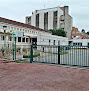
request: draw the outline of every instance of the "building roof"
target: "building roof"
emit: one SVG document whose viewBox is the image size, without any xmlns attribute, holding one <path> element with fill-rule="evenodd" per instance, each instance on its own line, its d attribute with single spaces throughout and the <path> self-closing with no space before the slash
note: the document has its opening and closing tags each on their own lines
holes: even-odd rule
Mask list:
<svg viewBox="0 0 89 91">
<path fill-rule="evenodd" d="M 35 10 L 37 13 L 37 11 L 46 10 L 50 9 L 59 8 L 64 11 L 64 7 L 58 7 L 60 6 L 56 7 L 48 8 L 45 9 Z"/>
<path fill-rule="evenodd" d="M 34 29 L 46 32 L 47 32 L 49 31 L 45 30 L 35 27 L 34 26 L 23 23 L 16 21 L 4 18 L 0 17 L 0 22 L 2 22 L 10 24 L 16 25 L 28 28 Z"/>
<path fill-rule="evenodd" d="M 60 9 L 64 11 L 64 7 L 60 7 Z"/>
<path fill-rule="evenodd" d="M 81 39 L 85 39 L 89 38 L 89 36 L 86 34 L 79 31 L 78 28 L 74 27 L 72 27 L 72 35 L 71 33 L 72 40 L 74 38 Z"/>
</svg>

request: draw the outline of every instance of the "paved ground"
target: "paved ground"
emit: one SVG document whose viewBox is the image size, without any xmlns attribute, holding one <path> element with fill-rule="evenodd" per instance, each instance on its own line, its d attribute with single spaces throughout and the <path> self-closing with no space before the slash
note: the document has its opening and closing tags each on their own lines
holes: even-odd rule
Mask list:
<svg viewBox="0 0 89 91">
<path fill-rule="evenodd" d="M 22 63 L 22 64 L 10 62 L 11 63 L 4 63 L 0 61 L 0 91 L 89 91 L 89 72 L 88 70 L 84 70 L 68 68 L 61 67 L 57 66 L 53 66 L 37 64 L 28 64 Z"/>
</svg>

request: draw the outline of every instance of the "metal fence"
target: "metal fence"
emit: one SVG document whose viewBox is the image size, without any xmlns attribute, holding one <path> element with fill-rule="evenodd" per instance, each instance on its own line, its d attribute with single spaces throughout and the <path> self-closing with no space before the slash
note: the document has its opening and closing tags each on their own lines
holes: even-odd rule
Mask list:
<svg viewBox="0 0 89 91">
<path fill-rule="evenodd" d="M 65 65 L 80 66 L 87 66 L 88 68 L 89 64 L 89 46 L 55 46 L 49 45 L 51 46 L 47 45 L 16 45 L 16 47 L 15 49 L 15 45 L 12 44 L 10 45 L 7 44 L 5 49 L 4 50 L 4 45 L 0 45 L 0 58 L 2 58 L 18 61 L 23 61 L 29 63 L 36 62 L 41 63 L 56 64 Z"/>
<path fill-rule="evenodd" d="M 53 46 L 49 45 L 51 46 L 45 45 L 32 45 L 31 47 L 31 51 L 30 62 L 34 62 L 45 63 L 58 64 L 65 65 L 80 66 L 89 66 L 89 47 L 87 46 Z M 35 51 L 34 49 L 35 47 Z"/>
</svg>

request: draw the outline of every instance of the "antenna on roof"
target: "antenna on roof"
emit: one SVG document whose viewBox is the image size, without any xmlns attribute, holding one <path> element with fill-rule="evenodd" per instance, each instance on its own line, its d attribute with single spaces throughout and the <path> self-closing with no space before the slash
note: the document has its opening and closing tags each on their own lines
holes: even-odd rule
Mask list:
<svg viewBox="0 0 89 91">
<path fill-rule="evenodd" d="M 44 3 L 44 10 L 45 8 L 45 1 Z"/>
</svg>

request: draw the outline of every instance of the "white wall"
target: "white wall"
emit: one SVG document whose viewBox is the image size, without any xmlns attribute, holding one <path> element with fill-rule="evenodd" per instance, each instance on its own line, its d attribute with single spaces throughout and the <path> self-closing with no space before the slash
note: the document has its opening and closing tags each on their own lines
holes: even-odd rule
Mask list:
<svg viewBox="0 0 89 91">
<path fill-rule="evenodd" d="M 53 11 L 49 11 L 51 12 L 48 12 L 48 30 L 51 29 L 53 29 Z"/>
<path fill-rule="evenodd" d="M 53 41 L 55 40 L 55 45 L 58 45 L 58 41 L 60 41 L 60 45 L 68 45 L 68 38 L 59 36 L 52 35 L 49 33 L 43 34 L 39 33 L 37 37 L 37 45 L 49 45 L 49 39 L 50 41 L 50 45 L 53 45 Z"/>
</svg>

